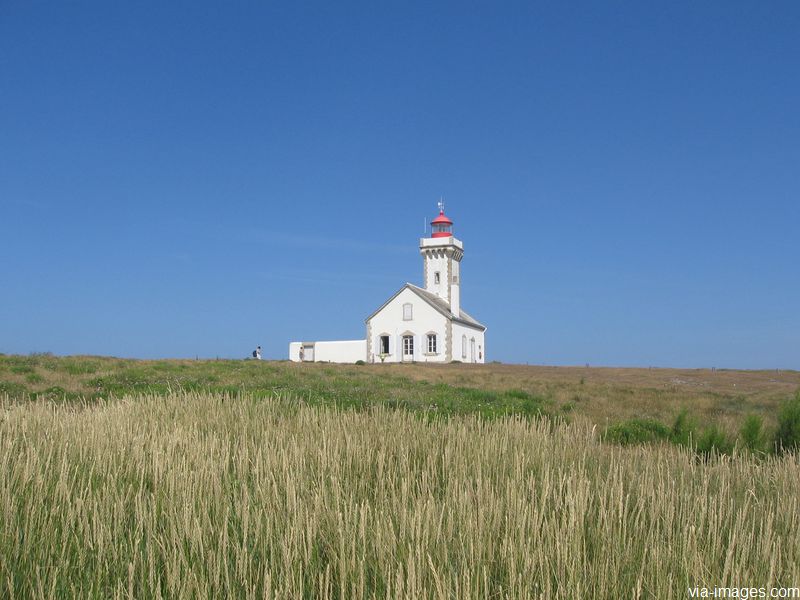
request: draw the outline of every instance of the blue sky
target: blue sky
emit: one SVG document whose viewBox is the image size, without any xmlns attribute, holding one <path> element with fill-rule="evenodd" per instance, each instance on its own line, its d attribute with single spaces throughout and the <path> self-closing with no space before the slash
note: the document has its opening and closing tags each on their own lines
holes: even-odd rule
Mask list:
<svg viewBox="0 0 800 600">
<path fill-rule="evenodd" d="M 800 4 L 794 1 L 756 2 L 336 3 L 8 2 L 0 6 L 0 353 L 85 353 L 137 357 L 244 357 L 260 342 L 267 357 L 284 358 L 291 339 L 352 339 L 364 336 L 363 319 L 405 282 L 421 283 L 418 239 L 442 195 L 464 245 L 462 306 L 488 325 L 487 359 L 523 363 L 800 369 Z"/>
</svg>

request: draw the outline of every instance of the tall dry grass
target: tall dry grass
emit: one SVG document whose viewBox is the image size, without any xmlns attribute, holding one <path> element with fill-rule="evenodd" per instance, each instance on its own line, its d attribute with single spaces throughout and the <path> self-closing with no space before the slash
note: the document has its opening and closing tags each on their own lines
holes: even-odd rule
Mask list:
<svg viewBox="0 0 800 600">
<path fill-rule="evenodd" d="M 685 597 L 688 585 L 798 585 L 800 579 L 800 466 L 794 457 L 758 461 L 734 457 L 703 463 L 673 447 L 620 448 L 602 445 L 591 428 L 518 419 L 483 421 L 472 416 L 429 422 L 407 412 L 383 410 L 351 412 L 305 407 L 285 398 L 262 400 L 205 394 L 132 397 L 99 405 L 7 404 L 0 412 L 0 596 L 15 598 L 301 598 L 652 598 Z"/>
</svg>

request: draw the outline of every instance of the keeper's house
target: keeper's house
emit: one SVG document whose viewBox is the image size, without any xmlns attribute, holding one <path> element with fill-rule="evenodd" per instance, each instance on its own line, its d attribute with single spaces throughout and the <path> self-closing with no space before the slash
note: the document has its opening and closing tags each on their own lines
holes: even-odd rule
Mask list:
<svg viewBox="0 0 800 600">
<path fill-rule="evenodd" d="M 289 358 L 293 361 L 352 363 L 361 360 L 368 362 L 456 362 L 485 363 L 485 327 L 461 308 L 460 287 L 460 264 L 464 253 L 462 242 L 452 235 L 452 223 L 441 208 L 438 217 L 431 222 L 432 232 L 431 237 L 420 239 L 420 249 L 423 259 L 423 288 L 407 283 L 366 319 L 366 340 L 344 341 L 291 342 L 289 346 Z"/>
</svg>

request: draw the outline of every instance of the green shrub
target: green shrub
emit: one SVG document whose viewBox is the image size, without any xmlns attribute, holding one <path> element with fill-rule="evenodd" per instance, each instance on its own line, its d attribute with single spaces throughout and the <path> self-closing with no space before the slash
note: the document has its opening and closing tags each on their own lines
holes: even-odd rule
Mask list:
<svg viewBox="0 0 800 600">
<path fill-rule="evenodd" d="M 744 448 L 752 452 L 763 452 L 765 441 L 763 429 L 763 419 L 758 415 L 751 414 L 746 417 L 740 430 L 740 439 Z"/>
<path fill-rule="evenodd" d="M 778 417 L 778 427 L 775 436 L 775 445 L 776 451 L 780 453 L 797 451 L 800 447 L 800 390 L 798 390 L 794 398 L 787 401 L 782 405 Z"/>
<path fill-rule="evenodd" d="M 13 399 L 18 399 L 26 394 L 27 390 L 24 385 L 18 383 L 12 382 L 6 382 L 0 381 L 0 396 L 7 395 Z"/>
<path fill-rule="evenodd" d="M 27 374 L 25 378 L 28 383 L 32 384 L 36 384 L 44 382 L 44 377 L 43 377 L 37 373 L 33 372 Z"/>
<path fill-rule="evenodd" d="M 695 436 L 695 425 L 693 421 L 690 417 L 687 410 L 683 409 L 676 417 L 671 428 L 670 437 L 671 441 L 677 444 L 688 446 Z"/>
<path fill-rule="evenodd" d="M 633 419 L 613 425 L 607 428 L 603 436 L 604 440 L 610 442 L 625 445 L 651 443 L 670 439 L 670 429 L 663 424 L 653 419 Z"/>
<path fill-rule="evenodd" d="M 64 369 L 71 375 L 93 374 L 98 370 L 99 366 L 97 363 L 89 361 L 78 361 L 74 362 L 68 362 L 64 365 Z"/>
<path fill-rule="evenodd" d="M 357 365 L 362 366 L 366 364 L 364 360 L 358 360 L 354 363 Z"/>
<path fill-rule="evenodd" d="M 703 455 L 708 456 L 712 454 L 730 454 L 733 449 L 733 444 L 718 426 L 712 425 L 704 430 L 697 440 L 696 449 L 697 453 Z"/>
<path fill-rule="evenodd" d="M 523 390 L 517 389 L 511 389 L 513 390 L 508 390 L 504 392 L 507 397 L 520 400 L 529 400 L 534 397 L 528 392 Z"/>
</svg>

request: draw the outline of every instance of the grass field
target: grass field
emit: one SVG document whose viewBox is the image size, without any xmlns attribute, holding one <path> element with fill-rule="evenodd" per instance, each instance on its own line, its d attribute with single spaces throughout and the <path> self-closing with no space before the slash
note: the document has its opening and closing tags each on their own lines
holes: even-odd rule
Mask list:
<svg viewBox="0 0 800 600">
<path fill-rule="evenodd" d="M 305 405 L 288 396 L 262 397 L 191 392 L 161 396 L 140 395 L 89 405 L 43 402 L 6 404 L 0 424 L 0 595 L 10 598 L 518 598 L 682 598 L 689 586 L 790 586 L 800 583 L 800 465 L 794 455 L 758 460 L 736 456 L 699 461 L 687 451 L 669 445 L 627 448 L 600 443 L 593 427 L 518 417 L 485 420 L 475 415 L 426 420 L 409 411 L 380 407 L 357 411 Z"/>
<path fill-rule="evenodd" d="M 246 361 L 134 361 L 109 358 L 0 355 L 0 598 L 686 598 L 688 586 L 800 586 L 800 464 L 797 454 L 752 453 L 735 446 L 730 455 L 702 454 L 667 442 L 623 447 L 603 440 L 604 425 L 634 419 L 672 420 L 685 407 L 699 423 L 717 422 L 734 434 L 745 415 L 756 413 L 774 427 L 779 404 L 796 394 L 800 373 L 448 365 L 345 366 Z"/>
<path fill-rule="evenodd" d="M 0 391 L 15 399 L 32 396 L 45 399 L 75 401 L 81 398 L 96 399 L 138 393 L 168 394 L 175 391 L 248 392 L 260 397 L 287 392 L 312 404 L 364 407 L 377 404 L 414 409 L 436 410 L 441 413 L 494 415 L 547 413 L 580 421 L 584 419 L 601 427 L 632 418 L 653 418 L 669 424 L 683 408 L 699 423 L 715 422 L 734 436 L 746 414 L 762 415 L 766 424 L 773 427 L 779 404 L 800 389 L 800 371 L 762 371 L 594 368 L 576 367 L 545 367 L 495 364 L 481 365 L 366 365 L 296 364 L 287 362 L 162 360 L 144 361 L 97 357 L 0 356 Z"/>
</svg>

